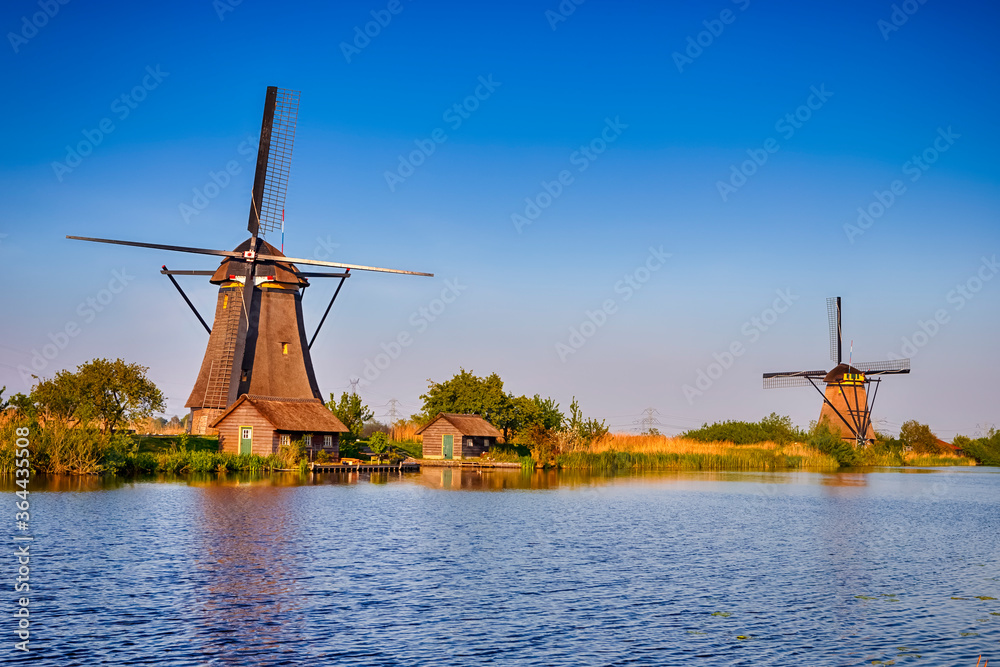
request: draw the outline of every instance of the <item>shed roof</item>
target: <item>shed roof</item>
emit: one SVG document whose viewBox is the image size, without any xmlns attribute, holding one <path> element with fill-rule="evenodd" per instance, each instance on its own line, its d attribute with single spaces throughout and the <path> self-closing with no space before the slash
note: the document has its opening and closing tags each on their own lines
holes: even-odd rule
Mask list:
<svg viewBox="0 0 1000 667">
<path fill-rule="evenodd" d="M 415 432 L 419 435 L 433 424 L 439 420 L 443 419 L 447 421 L 464 435 L 471 436 L 500 437 L 500 432 L 491 424 L 477 414 L 438 413 L 438 416 Z"/>
<path fill-rule="evenodd" d="M 249 395 L 245 394 L 212 422 L 211 427 L 215 428 L 223 421 L 238 407 L 247 401 L 277 430 L 285 431 L 308 432 L 346 433 L 349 429 L 318 399 L 287 399 Z"/>
</svg>

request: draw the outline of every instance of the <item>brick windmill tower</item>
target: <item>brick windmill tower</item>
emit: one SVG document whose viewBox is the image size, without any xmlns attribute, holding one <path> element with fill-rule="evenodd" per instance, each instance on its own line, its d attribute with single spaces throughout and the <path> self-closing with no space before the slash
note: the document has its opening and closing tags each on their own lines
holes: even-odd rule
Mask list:
<svg viewBox="0 0 1000 667">
<path fill-rule="evenodd" d="M 231 251 L 85 237 L 67 236 L 73 239 L 224 257 L 217 269 L 205 271 L 174 271 L 161 267 L 208 332 L 209 339 L 200 370 L 186 405 L 192 412 L 191 430 L 199 434 L 208 432 L 217 422 L 243 398 L 268 403 L 257 411 L 268 414 L 288 428 L 276 428 L 272 440 L 277 444 L 281 433 L 336 432 L 314 405 L 323 405 L 309 351 L 351 269 L 428 276 L 432 274 L 334 262 L 286 257 L 283 253 L 284 205 L 300 97 L 299 91 L 267 87 L 247 229 L 251 236 Z M 310 278 L 335 277 L 341 279 L 312 338 L 307 341 L 301 300 Z M 213 327 L 209 328 L 173 276 L 178 275 L 210 276 L 209 281 L 219 287 Z M 300 272 L 296 264 L 340 268 L 341 272 Z M 238 451 L 269 453 L 267 447 L 241 443 Z M 265 235 L 281 231 L 281 249 L 264 240 Z"/>
<path fill-rule="evenodd" d="M 827 298 L 830 340 L 830 357 L 837 365 L 829 371 L 822 370 L 767 373 L 763 375 L 764 389 L 812 385 L 824 398 L 819 421 L 828 425 L 834 433 L 839 433 L 843 439 L 854 443 L 859 447 L 875 441 L 875 433 L 872 425 L 871 412 L 881 380 L 878 376 L 892 374 L 908 374 L 910 370 L 910 359 L 851 364 L 842 362 L 841 297 Z M 823 383 L 825 388 L 820 388 L 819 383 Z"/>
</svg>

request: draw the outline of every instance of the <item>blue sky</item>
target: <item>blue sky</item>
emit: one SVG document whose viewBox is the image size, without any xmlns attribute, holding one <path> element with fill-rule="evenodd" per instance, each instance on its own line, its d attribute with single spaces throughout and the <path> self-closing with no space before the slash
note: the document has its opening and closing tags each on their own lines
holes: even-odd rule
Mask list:
<svg viewBox="0 0 1000 667">
<path fill-rule="evenodd" d="M 204 351 L 205 334 L 158 268 L 213 268 L 211 258 L 69 242 L 66 233 L 231 249 L 244 239 L 252 167 L 241 146 L 256 139 L 267 84 L 303 91 L 287 204 L 287 254 L 433 272 L 435 279 L 361 273 L 349 280 L 312 352 L 322 390 L 339 393 L 375 363 L 360 391 L 380 416 L 392 397 L 413 413 L 429 379 L 445 380 L 460 368 L 501 375 L 512 392 L 554 396 L 565 409 L 575 394 L 586 412 L 626 431 L 651 406 L 667 433 L 716 419 L 754 419 L 776 410 L 804 426 L 820 412 L 812 389 L 763 391 L 762 371 L 824 368 L 827 361 L 825 297 L 843 296 L 845 336 L 860 361 L 913 352 L 912 375 L 889 378 L 880 391 L 875 414 L 886 431 L 916 417 L 947 438 L 997 420 L 995 331 L 1000 320 L 1000 283 L 992 259 L 1000 250 L 998 227 L 997 7 L 983 2 L 910 2 L 893 17 L 893 3 L 611 2 L 342 2 L 330 7 L 311 3 L 68 3 L 40 19 L 45 4 L 15 0 L 1 12 L 7 148 L 0 154 L 1 257 L 9 272 L 0 335 L 0 382 L 9 392 L 28 390 L 19 372 L 48 344 L 65 343 L 40 370 L 43 377 L 101 355 L 141 362 L 168 395 L 168 414 L 181 413 Z M 231 160 L 240 170 L 195 216 L 180 213 Z M 308 330 L 316 325 L 334 284 L 315 281 L 304 302 Z M 183 281 L 203 313 L 210 314 L 216 291 L 199 278 Z M 388 184 L 402 157 L 431 144 L 412 174 Z M 123 271 L 126 285 L 97 311 L 86 305 L 114 280 Z M 393 358 L 378 357 L 401 333 L 413 340 Z M 67 148 L 97 143 L 67 171 Z M 366 43 L 354 37 L 380 16 L 384 24 Z M 79 331 L 66 341 L 58 333 L 73 323 Z M 858 227 L 858 207 L 874 215 Z"/>
</svg>

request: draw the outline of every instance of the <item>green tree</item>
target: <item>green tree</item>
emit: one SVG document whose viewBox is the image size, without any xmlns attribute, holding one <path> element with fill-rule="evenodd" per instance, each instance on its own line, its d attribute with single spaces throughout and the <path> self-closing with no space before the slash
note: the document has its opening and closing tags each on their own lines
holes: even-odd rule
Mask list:
<svg viewBox="0 0 1000 667">
<path fill-rule="evenodd" d="M 503 432 L 505 441 L 516 423 L 512 401 L 508 395 L 504 393 L 502 379 L 495 373 L 482 378 L 460 368 L 460 372 L 445 382 L 437 383 L 430 380 L 427 393 L 420 396 L 423 401 L 423 408 L 419 418 L 426 423 L 442 412 L 466 414 L 478 414 Z"/>
<path fill-rule="evenodd" d="M 0 411 L 7 410 L 5 409 L 9 406 L 9 402 L 3 398 L 3 394 L 4 394 L 6 390 L 6 386 L 3 386 L 0 390 Z"/>
<path fill-rule="evenodd" d="M 343 392 L 339 401 L 335 401 L 335 395 L 331 392 L 329 401 L 325 406 L 348 428 L 349 433 L 342 436 L 349 442 L 357 440 L 361 435 L 365 422 L 373 418 L 374 414 L 367 406 L 363 404 L 360 396 L 354 393 Z"/>
<path fill-rule="evenodd" d="M 942 451 L 937 438 L 933 433 L 928 425 L 920 423 L 914 420 L 910 420 L 903 423 L 901 427 L 899 440 L 903 443 L 904 446 L 912 448 L 913 452 L 928 454 L 936 454 Z"/>
<path fill-rule="evenodd" d="M 95 359 L 80 365 L 76 372 L 58 371 L 52 380 L 41 380 L 33 389 L 31 397 L 33 403 L 46 414 L 67 420 L 76 420 L 82 423 L 96 421 L 100 423 L 102 433 L 108 433 L 131 422 L 149 417 L 154 413 L 165 409 L 164 395 L 146 375 L 148 368 L 135 363 L 130 364 L 119 358 L 113 361 L 105 359 Z"/>
<path fill-rule="evenodd" d="M 566 425 L 571 437 L 579 443 L 583 445 L 587 445 L 607 434 L 610 431 L 603 420 L 599 421 L 593 418 L 588 419 L 584 419 L 583 414 L 574 395 L 570 407 L 570 416 Z"/>
</svg>

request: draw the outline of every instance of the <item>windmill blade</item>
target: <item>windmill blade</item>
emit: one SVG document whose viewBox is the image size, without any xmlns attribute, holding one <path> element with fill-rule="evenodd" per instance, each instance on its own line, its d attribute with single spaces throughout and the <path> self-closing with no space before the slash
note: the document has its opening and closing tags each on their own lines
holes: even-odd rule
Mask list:
<svg viewBox="0 0 1000 667">
<path fill-rule="evenodd" d="M 769 377 L 765 376 L 763 380 L 763 388 L 766 389 L 809 386 L 812 384 L 807 376 L 796 376 L 778 375 L 780 376 Z"/>
<path fill-rule="evenodd" d="M 910 371 L 910 359 L 905 359 L 884 361 L 872 362 L 862 362 L 852 365 L 859 370 L 868 375 L 895 374 L 908 374 Z"/>
<path fill-rule="evenodd" d="M 809 386 L 814 383 L 810 380 L 822 379 L 826 375 L 827 371 L 817 370 L 812 371 L 776 372 L 763 374 L 763 385 L 764 389 L 790 387 Z"/>
<path fill-rule="evenodd" d="M 248 229 L 254 236 L 264 237 L 267 233 L 281 228 L 300 99 L 300 92 L 271 86 L 267 88 L 253 189 Z"/>
<path fill-rule="evenodd" d="M 841 320 L 841 297 L 828 297 L 827 302 L 830 342 L 830 357 L 833 362 L 839 365 L 842 361 L 842 349 L 841 341 L 842 337 Z"/>
<path fill-rule="evenodd" d="M 103 243 L 148 248 L 172 251 L 219 256 L 234 257 L 244 257 L 243 253 L 239 252 L 171 245 L 118 240 L 73 236 L 67 235 L 66 238 L 69 239 Z"/>
<path fill-rule="evenodd" d="M 432 277 L 435 274 L 421 272 L 350 264 L 280 256 L 263 254 L 256 254 L 258 260 L 322 266 L 355 270 L 360 270 L 391 273 Z"/>
</svg>

